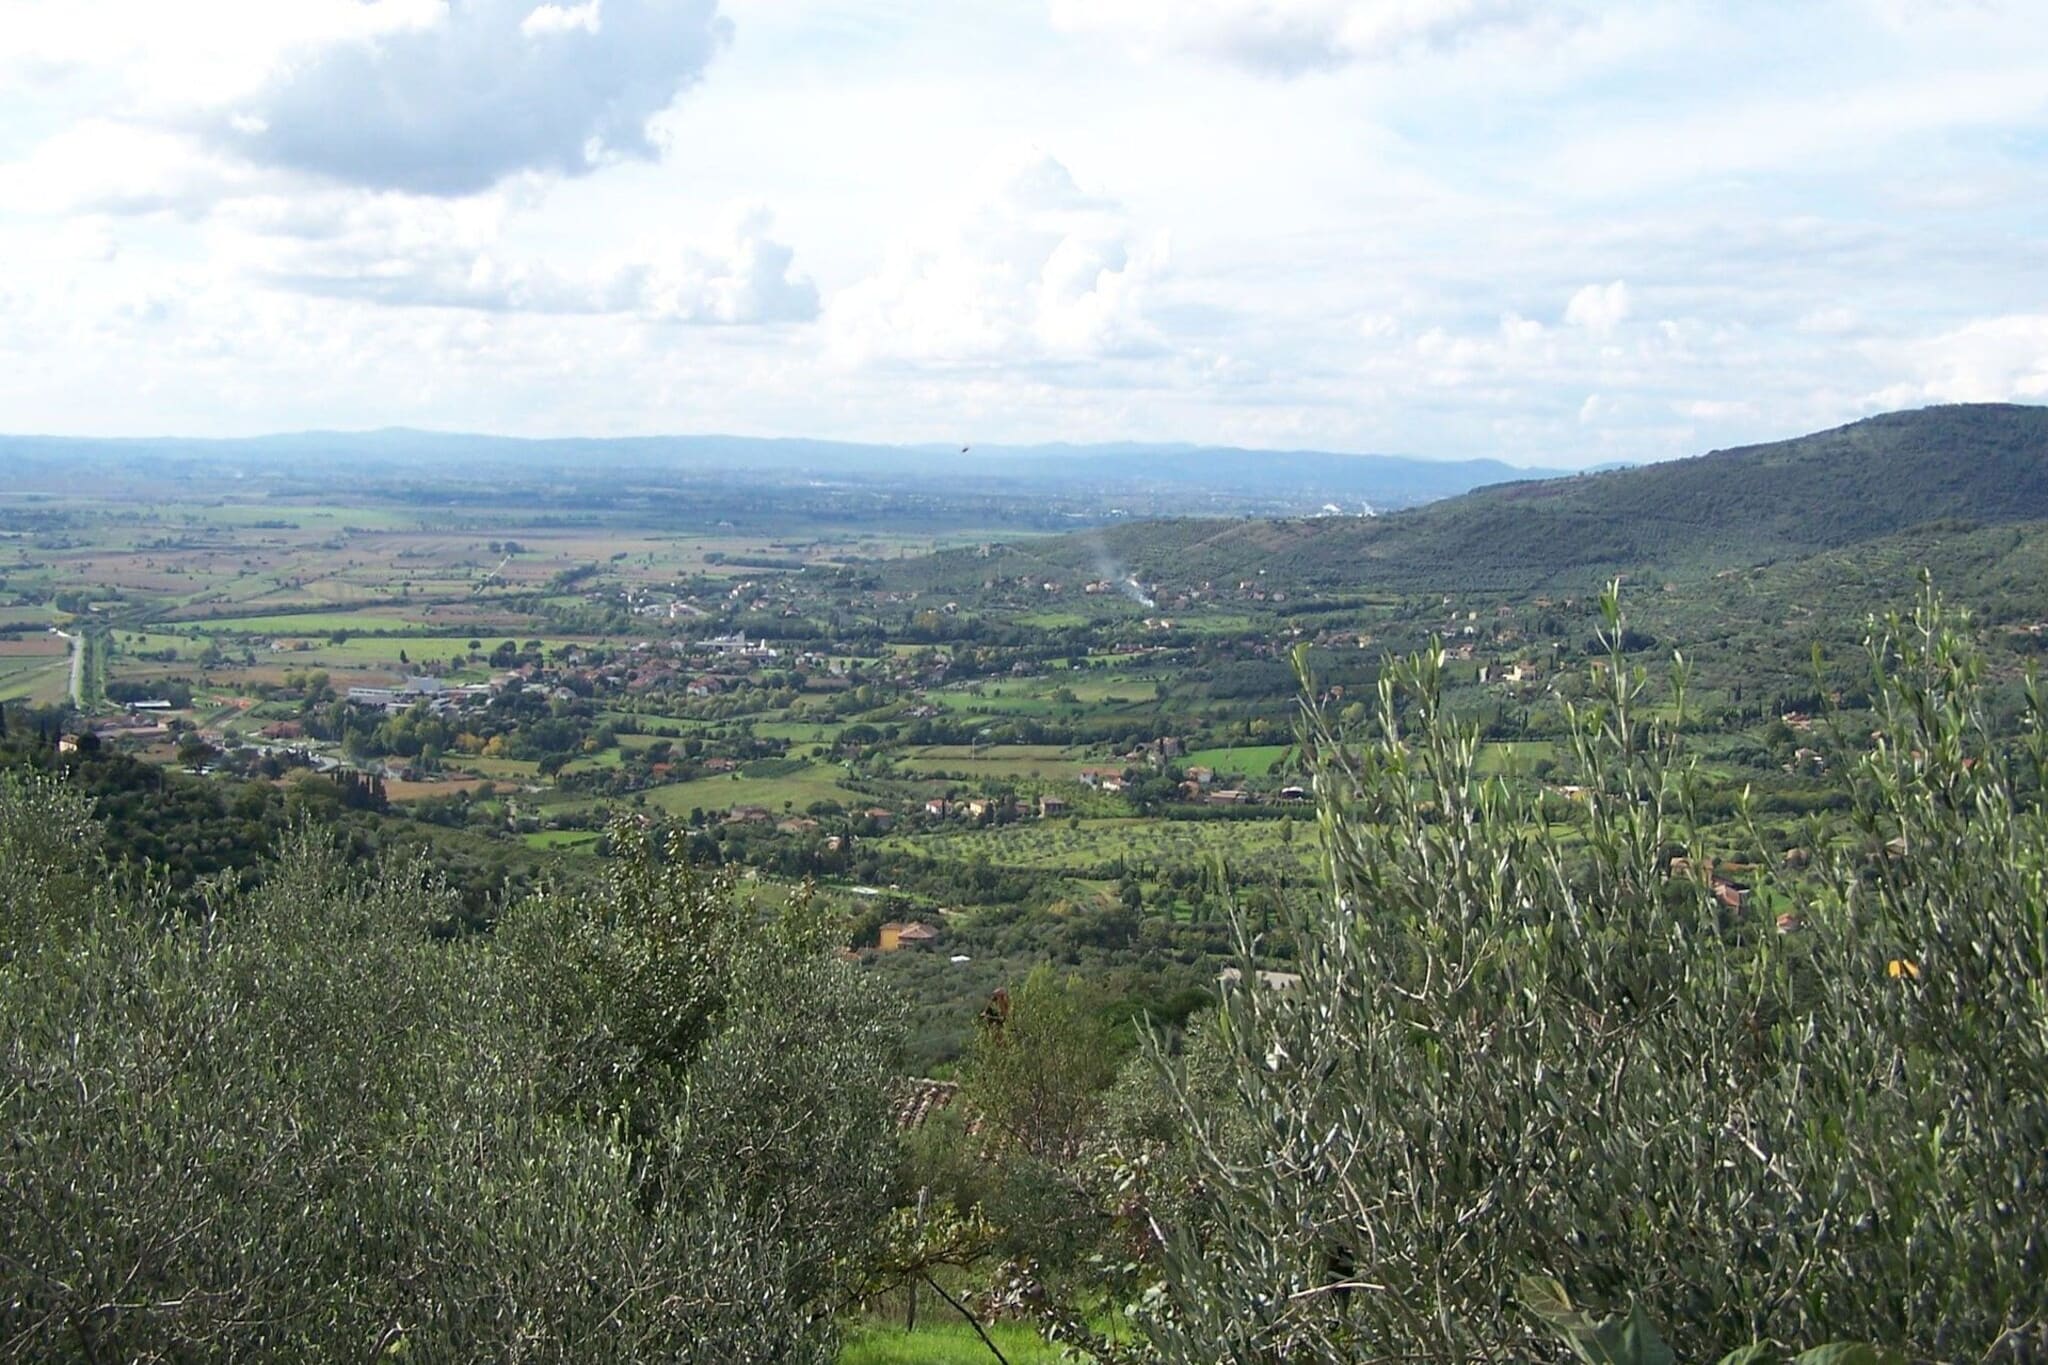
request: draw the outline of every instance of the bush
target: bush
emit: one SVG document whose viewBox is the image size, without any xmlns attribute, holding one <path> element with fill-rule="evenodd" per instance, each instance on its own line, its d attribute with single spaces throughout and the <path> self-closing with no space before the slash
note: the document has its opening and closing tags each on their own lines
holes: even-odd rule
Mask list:
<svg viewBox="0 0 2048 1365">
<path fill-rule="evenodd" d="M 1873 623 L 1869 644 L 1880 739 L 1836 758 L 1851 805 L 1794 896 L 1806 928 L 1783 937 L 1717 906 L 1704 877 L 1671 877 L 1667 850 L 1712 855 L 1696 822 L 1697 778 L 1671 724 L 1648 718 L 1645 677 L 1621 656 L 1621 606 L 1611 591 L 1603 603 L 1612 669 L 1599 702 L 1569 714 L 1576 781 L 1590 790 L 1567 834 L 1536 818 L 1535 797 L 1477 773 L 1477 733 L 1442 710 L 1440 652 L 1407 661 L 1382 678 L 1373 734 L 1353 745 L 1313 707 L 1305 720 L 1333 880 L 1326 901 L 1289 914 L 1301 988 L 1230 990 L 1215 1026 L 1229 1049 L 1221 1077 L 1163 1065 L 1186 1142 L 1188 1200 L 1159 1204 L 1158 1280 L 1142 1316 L 1153 1353 L 1167 1360 L 1559 1359 L 1554 1332 L 1517 1303 L 1522 1276 L 1552 1274 L 1577 1298 L 1638 1308 L 1666 1327 L 1679 1359 L 1710 1359 L 1733 1343 L 1867 1339 L 1935 1358 L 2041 1359 L 2048 1345 L 2048 827 L 2035 794 L 2045 753 L 2039 697 L 2018 752 L 2006 752 L 1982 720 L 1977 660 L 1931 593 L 1911 620 Z"/>
<path fill-rule="evenodd" d="M 418 862 L 357 871 L 319 840 L 300 834 L 252 893 L 218 881 L 203 889 L 214 914 L 196 922 L 110 892 L 83 803 L 52 782 L 0 778 L 0 1166 L 0 1355 L 26 1359 L 298 1359 L 833 1360 L 846 1251 L 877 1221 L 887 1150 L 883 1088 L 892 1028 L 871 994 L 794 926 L 758 925 L 725 882 L 697 879 L 630 841 L 612 884 L 589 897 L 555 895 L 524 909 L 500 937 L 437 941 L 428 930 L 456 914 L 455 896 Z"/>
</svg>

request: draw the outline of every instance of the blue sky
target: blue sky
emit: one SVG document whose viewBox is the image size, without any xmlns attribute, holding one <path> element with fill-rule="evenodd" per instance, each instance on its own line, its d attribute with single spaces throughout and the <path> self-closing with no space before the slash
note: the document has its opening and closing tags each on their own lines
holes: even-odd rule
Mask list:
<svg viewBox="0 0 2048 1365">
<path fill-rule="evenodd" d="M 1497 458 L 1565 466 L 1664 457 L 1819 428 L 1887 408 L 1960 400 L 2048 401 L 2048 22 L 2041 0 L 1803 0 L 1593 4 L 1562 0 L 753 0 L 0 0 L 0 431 L 215 434 L 399 424 L 531 434 L 725 431 L 890 440 L 1183 440 Z"/>
</svg>

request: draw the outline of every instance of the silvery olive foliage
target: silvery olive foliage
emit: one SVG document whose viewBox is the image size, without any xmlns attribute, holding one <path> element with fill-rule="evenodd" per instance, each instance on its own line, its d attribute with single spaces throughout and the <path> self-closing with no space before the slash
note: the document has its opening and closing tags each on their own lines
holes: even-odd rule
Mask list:
<svg viewBox="0 0 2048 1365">
<path fill-rule="evenodd" d="M 1834 764 L 1849 792 L 1849 814 L 1808 832 L 1812 864 L 1795 876 L 1760 860 L 1761 832 L 1749 824 L 1718 847 L 1696 817 L 1703 776 L 1683 744 L 1686 668 L 1657 690 L 1620 650 L 1623 610 L 1616 589 L 1601 602 L 1610 651 L 1596 677 L 1598 700 L 1569 711 L 1574 791 L 1564 798 L 1481 773 L 1477 732 L 1444 709 L 1440 651 L 1389 668 L 1366 735 L 1340 735 L 1319 704 L 1305 710 L 1330 881 L 1326 897 L 1290 912 L 1300 988 L 1229 990 L 1214 1025 L 1231 1054 L 1220 1077 L 1163 1066 L 1185 1134 L 1186 1197 L 1153 1213 L 1157 1275 L 1135 1314 L 1150 1358 L 1189 1362 L 1603 1359 L 1528 1303 L 1526 1277 L 1661 1333 L 1649 1360 L 1783 1359 L 1794 1346 L 1853 1340 L 1932 1360 L 2048 1359 L 2048 825 L 2039 799 L 2048 744 L 2038 695 L 2020 736 L 2002 741 L 1984 724 L 1982 667 L 1955 615 L 1929 590 L 1910 617 L 1871 623 L 1874 713 L 1839 723 Z M 1724 904 L 1706 870 L 1715 856 L 1756 862 L 1749 905 Z M 1873 1346 L 1841 1346 L 1828 1359 L 1884 1359 Z M 1796 931 L 1776 932 L 1778 909 L 1796 910 Z"/>
<path fill-rule="evenodd" d="M 556 893 L 515 913 L 499 935 L 441 941 L 428 928 L 451 918 L 454 897 L 417 862 L 357 869 L 311 834 L 297 838 L 256 890 L 212 886 L 203 922 L 110 891 L 86 807 L 59 783 L 9 777 L 0 782 L 0 1360 L 833 1360 L 842 1286 L 884 1199 L 884 1087 L 893 1032 L 886 1010 L 793 923 L 762 922 L 728 884 L 671 865 L 629 836 L 612 884 L 591 894 Z"/>
</svg>

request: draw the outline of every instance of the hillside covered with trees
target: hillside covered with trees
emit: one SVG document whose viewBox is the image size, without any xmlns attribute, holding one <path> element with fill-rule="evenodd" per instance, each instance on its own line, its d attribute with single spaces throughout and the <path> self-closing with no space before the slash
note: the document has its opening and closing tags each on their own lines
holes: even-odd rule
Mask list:
<svg viewBox="0 0 2048 1365">
<path fill-rule="evenodd" d="M 1385 517 L 1146 521 L 1010 546 L 991 556 L 960 550 L 903 571 L 903 582 L 965 591 L 992 577 L 1090 578 L 1110 567 L 1150 581 L 1221 583 L 1263 577 L 1268 588 L 1385 592 L 1446 591 L 1524 592 L 1559 586 L 1587 588 L 1616 573 L 1713 571 L 1841 549 L 1946 519 L 1992 525 L 2048 519 L 2048 408 L 1982 403 L 1885 414 L 1814 435 L 1645 466 L 1562 478 L 1506 483 Z"/>
</svg>

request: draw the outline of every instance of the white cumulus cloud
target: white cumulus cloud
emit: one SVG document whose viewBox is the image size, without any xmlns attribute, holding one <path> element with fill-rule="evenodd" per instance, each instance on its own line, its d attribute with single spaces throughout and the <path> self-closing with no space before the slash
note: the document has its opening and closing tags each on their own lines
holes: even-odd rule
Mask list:
<svg viewBox="0 0 2048 1365">
<path fill-rule="evenodd" d="M 832 302 L 829 321 L 841 357 L 959 363 L 1084 359 L 1157 352 L 1162 343 L 1146 316 L 1147 290 L 1166 265 L 1165 242 L 1140 236 L 1119 204 L 1083 193 L 1064 164 L 1039 151 L 997 168 L 965 211 L 948 223 L 928 227 L 895 242 L 879 272 L 841 292 Z"/>
<path fill-rule="evenodd" d="M 159 120 L 245 98 L 294 62 L 333 44 L 366 41 L 439 23 L 450 0 L 96 0 L 12 0 L 4 9 L 4 40 L 0 40 L 0 92 L 15 84 L 54 87 L 69 79 L 84 79 L 131 113 Z"/>
<path fill-rule="evenodd" d="M 580 30 L 589 33 L 598 33 L 602 23 L 601 0 L 587 0 L 583 4 L 567 7 L 555 4 L 543 4 L 531 11 L 520 24 L 521 32 L 530 37 Z"/>
<path fill-rule="evenodd" d="M 1974 320 L 1946 332 L 1898 347 L 1894 358 L 1915 377 L 1871 396 L 1874 406 L 1896 406 L 1907 403 L 1932 401 L 1949 402 L 2041 401 L 2048 398 L 2048 314 L 2014 314 Z"/>
<path fill-rule="evenodd" d="M 1611 334 L 1630 314 L 1631 304 L 1628 287 L 1624 281 L 1617 280 L 1605 285 L 1588 285 L 1575 292 L 1567 304 L 1564 316 L 1565 324 L 1583 328 L 1597 335 Z"/>
<path fill-rule="evenodd" d="M 567 7 L 520 0 L 446 0 L 426 23 L 319 45 L 287 65 L 208 125 L 212 142 L 237 156 L 350 184 L 431 194 L 470 194 L 523 171 L 579 176 L 616 157 L 651 159 L 658 153 L 647 123 L 699 78 L 730 33 L 713 0 L 618 0 Z"/>
<path fill-rule="evenodd" d="M 247 189 L 254 182 L 250 170 L 210 155 L 181 136 L 155 128 L 102 118 L 90 118 L 68 126 L 33 149 L 22 160 L 0 165 L 0 207 L 33 214 L 113 213 L 120 214 L 159 213 L 197 214 L 223 196 Z"/>
<path fill-rule="evenodd" d="M 1408 47 L 1449 45 L 1481 29 L 1527 21 L 1535 8 L 1525 0 L 1051 0 L 1052 21 L 1063 30 L 1116 37 L 1143 52 L 1188 52 L 1271 74 L 1291 75 L 1389 55 Z"/>
<path fill-rule="evenodd" d="M 818 291 L 809 279 L 793 270 L 794 249 L 773 238 L 770 214 L 756 207 L 735 211 L 720 238 L 705 242 L 657 241 L 604 260 L 565 266 L 507 249 L 502 236 L 509 206 L 498 195 L 446 200 L 391 194 L 368 196 L 337 193 L 327 199 L 256 199 L 234 207 L 228 216 L 237 242 L 220 253 L 241 258 L 247 271 L 274 287 L 307 294 L 389 305 L 550 314 L 623 314 L 657 322 L 718 325 L 744 325 L 810 321 L 818 315 Z"/>
</svg>

